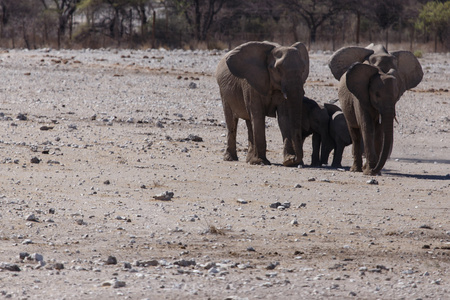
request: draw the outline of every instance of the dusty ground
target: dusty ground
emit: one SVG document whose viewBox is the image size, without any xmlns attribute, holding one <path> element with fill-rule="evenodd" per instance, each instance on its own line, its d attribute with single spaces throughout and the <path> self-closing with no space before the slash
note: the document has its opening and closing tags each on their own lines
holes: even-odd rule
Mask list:
<svg viewBox="0 0 450 300">
<path fill-rule="evenodd" d="M 0 297 L 18 299 L 212 299 L 427 299 L 448 299 L 450 290 L 450 92 L 450 55 L 426 55 L 420 60 L 425 73 L 423 82 L 416 88 L 405 93 L 397 106 L 398 118 L 393 153 L 376 185 L 367 183 L 372 177 L 329 168 L 286 168 L 281 165 L 281 139 L 276 119 L 266 119 L 270 166 L 252 166 L 245 163 L 246 129 L 242 121 L 238 136 L 241 162 L 222 162 L 226 130 L 217 86 L 212 75 L 223 52 L 143 51 L 12 51 L 0 53 L 0 127 Z M 306 87 L 306 95 L 323 103 L 336 97 L 337 85 L 326 65 L 330 53 L 311 53 L 310 75 Z M 154 196 L 166 191 L 175 193 L 171 201 L 155 200 Z M 310 163 L 311 142 L 309 137 L 305 145 L 305 163 Z M 276 202 L 290 202 L 290 207 L 283 210 L 269 207 Z M 350 148 L 346 148 L 343 165 L 347 167 L 351 164 Z"/>
</svg>

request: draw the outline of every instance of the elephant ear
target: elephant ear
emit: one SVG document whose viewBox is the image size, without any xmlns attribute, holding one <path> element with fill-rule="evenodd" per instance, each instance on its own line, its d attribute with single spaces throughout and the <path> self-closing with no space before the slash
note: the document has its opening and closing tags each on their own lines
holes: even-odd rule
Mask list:
<svg viewBox="0 0 450 300">
<path fill-rule="evenodd" d="M 366 64 L 356 63 L 346 72 L 346 84 L 349 91 L 359 100 L 362 105 L 369 105 L 370 99 L 369 93 L 369 89 L 371 78 L 379 72 L 379 69 L 373 66 Z"/>
<path fill-rule="evenodd" d="M 362 62 L 367 59 L 370 55 L 374 53 L 373 49 L 369 49 L 360 47 L 344 47 L 335 52 L 332 56 L 329 62 L 329 67 L 334 77 L 339 81 L 341 77 L 355 62 Z"/>
<path fill-rule="evenodd" d="M 421 66 L 418 60 L 414 55 L 414 54 L 409 51 L 397 51 L 390 53 L 397 58 L 398 64 L 398 68 L 397 70 L 399 74 L 400 79 L 403 83 L 405 91 L 406 90 L 416 87 L 421 81 L 423 77 L 423 71 Z"/>
<path fill-rule="evenodd" d="M 267 64 L 267 55 L 278 45 L 268 42 L 248 42 L 237 47 L 227 54 L 226 63 L 231 73 L 236 77 L 246 79 L 251 86 L 258 92 L 263 95 L 268 95 L 270 90 L 270 76 Z"/>
<path fill-rule="evenodd" d="M 290 46 L 295 48 L 299 51 L 300 55 L 304 61 L 305 63 L 305 68 L 302 73 L 302 81 L 305 82 L 309 74 L 309 56 L 308 51 L 306 47 L 303 43 L 299 42 L 298 42 Z"/>
</svg>

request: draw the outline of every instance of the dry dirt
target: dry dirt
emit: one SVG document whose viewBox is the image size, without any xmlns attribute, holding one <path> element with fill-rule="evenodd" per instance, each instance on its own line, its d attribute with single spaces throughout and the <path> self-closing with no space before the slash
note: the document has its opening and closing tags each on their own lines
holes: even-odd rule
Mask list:
<svg viewBox="0 0 450 300">
<path fill-rule="evenodd" d="M 216 51 L 108 50 L 59 51 L 44 49 L 35 51 L 11 50 L 0 53 L 0 127 L 0 298 L 27 299 L 321 299 L 448 299 L 450 290 L 450 92 L 450 54 L 428 54 L 420 59 L 425 75 L 421 85 L 404 94 L 397 106 L 398 121 L 393 152 L 380 177 L 371 177 L 349 172 L 351 149 L 346 147 L 343 163 L 345 171 L 328 168 L 286 168 L 281 165 L 281 139 L 276 119 L 267 119 L 268 157 L 272 166 L 253 166 L 245 163 L 246 131 L 244 123 L 240 123 L 238 135 L 240 162 L 222 161 L 226 132 L 218 89 L 212 74 L 223 52 Z M 305 88 L 307 96 L 323 103 L 337 97 L 337 85 L 326 64 L 331 53 L 310 53 L 310 75 Z M 305 164 L 310 163 L 311 141 L 309 137 L 305 144 Z M 158 200 L 153 197 L 166 191 L 174 194 L 170 201 Z M 269 207 L 275 202 L 291 202 L 284 210 Z M 368 184 L 373 178 L 379 184 Z"/>
</svg>

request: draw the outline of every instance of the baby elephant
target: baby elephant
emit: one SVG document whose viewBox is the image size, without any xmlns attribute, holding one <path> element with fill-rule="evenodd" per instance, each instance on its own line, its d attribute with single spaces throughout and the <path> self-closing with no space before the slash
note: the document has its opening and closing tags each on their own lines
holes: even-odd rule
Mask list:
<svg viewBox="0 0 450 300">
<path fill-rule="evenodd" d="M 329 103 L 325 103 L 324 106 L 328 114 L 329 118 L 329 133 L 334 143 L 334 152 L 332 164 L 332 167 L 341 168 L 342 157 L 344 148 L 352 143 L 347 124 L 345 117 L 341 109 L 337 106 Z M 321 161 L 326 164 L 330 153 L 327 148 L 325 152 L 322 152 L 323 156 L 321 157 Z"/>
<path fill-rule="evenodd" d="M 312 147 L 313 149 L 311 161 L 311 166 L 320 166 L 323 164 L 327 164 L 329 154 L 334 147 L 334 143 L 329 132 L 329 125 L 330 117 L 326 109 L 315 101 L 306 97 L 303 98 L 302 123 L 302 133 L 303 143 L 307 136 L 312 135 Z"/>
</svg>

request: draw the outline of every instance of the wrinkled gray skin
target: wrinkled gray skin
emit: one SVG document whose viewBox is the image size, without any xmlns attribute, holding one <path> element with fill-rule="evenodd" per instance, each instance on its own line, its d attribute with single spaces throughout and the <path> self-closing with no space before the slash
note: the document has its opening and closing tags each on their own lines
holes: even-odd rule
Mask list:
<svg viewBox="0 0 450 300">
<path fill-rule="evenodd" d="M 334 143 L 334 151 L 332 165 L 330 166 L 337 168 L 341 168 L 342 157 L 345 147 L 353 143 L 352 142 L 345 117 L 341 109 L 336 105 L 328 103 L 324 103 L 324 108 L 326 109 L 330 119 L 329 126 L 329 133 Z M 324 164 L 327 164 L 330 151 L 323 154 L 321 159 Z"/>
<path fill-rule="evenodd" d="M 230 161 L 237 160 L 236 135 L 238 119 L 245 119 L 248 131 L 248 152 L 246 161 L 251 164 L 270 164 L 266 156 L 265 117 L 277 117 L 284 144 L 283 161 L 284 166 L 295 166 L 303 163 L 302 134 L 302 101 L 304 94 L 303 86 L 309 74 L 309 55 L 303 43 L 296 43 L 289 47 L 267 42 L 249 42 L 239 46 L 226 54 L 219 63 L 215 74 L 220 90 L 227 128 L 227 145 L 223 160 Z"/>
<path fill-rule="evenodd" d="M 371 45 L 365 48 L 357 47 L 344 47 L 333 54 L 329 63 L 330 68 L 335 78 L 340 81 L 338 90 L 339 100 L 348 125 L 352 141 L 353 164 L 350 170 L 368 175 L 378 175 L 384 166 L 393 146 L 393 121 L 395 117 L 395 105 L 405 91 L 418 85 L 422 79 L 423 73 L 420 63 L 410 51 L 397 51 L 389 53 L 382 45 Z M 364 148 L 366 161 L 363 167 L 362 160 L 362 148 Z M 364 147 L 360 147 L 363 140 Z"/>
<path fill-rule="evenodd" d="M 327 160 L 323 161 L 320 158 L 327 158 L 334 146 L 334 143 L 330 136 L 329 127 L 330 117 L 326 109 L 315 101 L 304 96 L 303 103 L 303 109 L 302 128 L 303 142 L 306 137 L 312 134 L 312 150 L 311 166 L 317 167 L 323 164 L 327 164 Z"/>
</svg>

